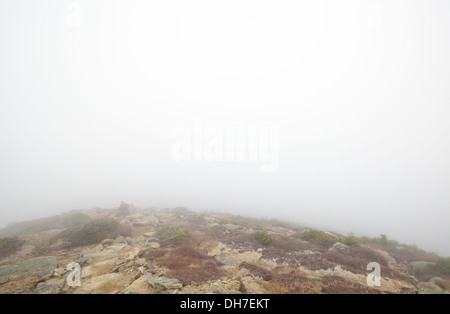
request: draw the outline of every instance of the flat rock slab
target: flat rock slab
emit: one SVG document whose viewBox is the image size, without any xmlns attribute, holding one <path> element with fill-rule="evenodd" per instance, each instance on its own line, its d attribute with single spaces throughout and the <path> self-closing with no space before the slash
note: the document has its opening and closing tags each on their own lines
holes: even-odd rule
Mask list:
<svg viewBox="0 0 450 314">
<path fill-rule="evenodd" d="M 173 278 L 161 277 L 153 277 L 148 280 L 148 283 L 156 290 L 162 290 L 162 291 L 170 289 L 180 289 L 183 287 L 182 286 L 181 282 L 177 279 Z"/>
<path fill-rule="evenodd" d="M 14 264 L 0 266 L 0 281 L 13 275 L 18 275 L 23 273 L 34 272 L 52 269 L 56 269 L 58 266 L 57 258 L 54 256 L 47 256 L 43 257 L 38 257 L 27 260 L 26 261 Z"/>
</svg>

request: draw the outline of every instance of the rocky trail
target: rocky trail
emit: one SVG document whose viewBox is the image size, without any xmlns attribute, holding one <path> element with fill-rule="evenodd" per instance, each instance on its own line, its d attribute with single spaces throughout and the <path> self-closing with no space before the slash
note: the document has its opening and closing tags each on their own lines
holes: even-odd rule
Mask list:
<svg viewBox="0 0 450 314">
<path fill-rule="evenodd" d="M 0 254 L 0 294 L 60 294 L 227 294 L 290 293 L 444 293 L 448 288 L 449 276 L 438 269 L 431 257 L 423 253 L 412 253 L 404 248 L 394 248 L 372 243 L 345 243 L 342 236 L 334 233 L 319 233 L 325 240 L 316 236 L 309 239 L 305 236 L 312 234 L 308 228 L 290 225 L 276 221 L 265 221 L 215 213 L 199 214 L 183 208 L 169 209 L 138 209 L 123 202 L 119 208 L 76 211 L 46 220 L 13 225 L 0 231 L 2 238 L 12 238 L 14 231 L 21 230 L 15 239 L 21 244 L 9 253 Z M 368 286 L 367 279 L 369 272 L 366 267 L 371 261 L 381 264 L 381 286 Z M 73 287 L 68 284 L 74 272 L 66 267 L 71 263 L 77 263 L 80 268 L 80 286 Z"/>
</svg>

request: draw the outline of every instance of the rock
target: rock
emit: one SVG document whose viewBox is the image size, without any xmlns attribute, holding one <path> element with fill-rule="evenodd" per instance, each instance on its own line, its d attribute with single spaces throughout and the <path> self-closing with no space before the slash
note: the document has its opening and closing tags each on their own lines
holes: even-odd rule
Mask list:
<svg viewBox="0 0 450 314">
<path fill-rule="evenodd" d="M 39 283 L 36 289 L 33 293 L 34 294 L 60 294 L 62 291 L 62 287 L 56 284 L 53 284 Z"/>
<path fill-rule="evenodd" d="M 145 258 L 140 258 L 135 261 L 135 265 L 139 267 L 143 267 L 146 266 L 147 262 Z"/>
<path fill-rule="evenodd" d="M 156 242 L 151 242 L 150 244 L 149 242 L 149 247 L 153 249 L 158 249 L 160 248 L 160 244 Z"/>
<path fill-rule="evenodd" d="M 130 205 L 122 201 L 119 207 L 119 212 L 117 216 L 121 217 L 128 216 L 130 213 Z"/>
<path fill-rule="evenodd" d="M 416 290 L 411 290 L 405 293 L 408 294 L 450 294 L 450 292 L 445 291 L 441 290 L 437 290 L 423 289 L 420 289 Z"/>
<path fill-rule="evenodd" d="M 132 283 L 127 287 L 124 289 L 123 293 L 126 294 L 151 294 L 153 293 L 152 289 L 148 283 L 149 276 L 147 275 L 143 275 Z"/>
<path fill-rule="evenodd" d="M 428 281 L 434 283 L 440 282 L 445 280 L 444 279 L 440 277 L 435 277 L 431 279 Z"/>
<path fill-rule="evenodd" d="M 441 288 L 434 283 L 432 282 L 421 282 L 416 286 L 420 289 L 433 290 L 439 291 L 442 290 Z"/>
<path fill-rule="evenodd" d="M 133 260 L 139 257 L 143 252 L 144 251 L 139 248 L 134 248 L 128 253 L 127 258 L 127 259 L 132 260 Z"/>
<path fill-rule="evenodd" d="M 84 249 L 86 250 L 82 250 L 79 254 L 79 259 L 91 259 L 100 253 L 100 251 L 96 249 Z"/>
<path fill-rule="evenodd" d="M 138 269 L 143 276 L 146 272 L 146 268 L 142 266 L 140 267 L 138 267 Z"/>
<path fill-rule="evenodd" d="M 128 244 L 126 240 L 123 236 L 121 236 L 117 237 L 114 241 L 113 244 L 125 245 L 129 245 Z"/>
<path fill-rule="evenodd" d="M 107 246 L 113 244 L 114 242 L 114 240 L 112 239 L 106 239 L 104 240 L 100 243 L 104 246 Z"/>
<path fill-rule="evenodd" d="M 144 236 L 140 236 L 138 237 L 132 238 L 130 242 L 130 243 L 134 245 L 138 244 L 142 244 L 146 243 L 146 238 Z"/>
<path fill-rule="evenodd" d="M 156 233 L 154 232 L 146 232 L 148 233 L 144 233 L 143 236 L 147 238 L 152 238 L 154 237 Z"/>
<path fill-rule="evenodd" d="M 148 270 L 152 271 L 155 270 L 155 266 L 149 262 L 149 263 L 146 264 L 147 271 Z"/>
<path fill-rule="evenodd" d="M 227 290 L 223 291 L 217 291 L 219 292 L 215 294 L 242 294 L 242 292 L 235 290 Z"/>
<path fill-rule="evenodd" d="M 0 285 L 3 284 L 4 284 L 9 281 L 9 277 L 5 276 L 1 277 L 0 275 Z"/>
<path fill-rule="evenodd" d="M 344 253 L 348 252 L 349 248 L 348 246 L 342 243 L 338 242 L 337 242 L 328 250 L 331 251 L 337 251 L 343 253 Z"/>
<path fill-rule="evenodd" d="M 165 277 L 153 277 L 148 280 L 148 282 L 155 290 L 159 290 L 164 291 L 170 289 L 179 289 L 183 288 L 181 283 L 178 279 Z"/>
<path fill-rule="evenodd" d="M 45 269 L 49 269 L 51 268 L 56 269 L 58 266 L 57 258 L 54 256 L 46 256 L 44 257 L 38 257 L 27 260 L 26 261 L 14 264 L 0 266 L 0 278 L 4 278 L 1 280 L 3 281 L 12 275 L 16 275 L 24 273 L 42 271 Z"/>
<path fill-rule="evenodd" d="M 45 268 L 36 276 L 35 282 L 41 282 L 46 280 L 52 277 L 55 271 L 55 269 L 53 266 L 49 266 Z"/>
<path fill-rule="evenodd" d="M 68 272 L 66 268 L 61 268 L 63 267 L 55 269 L 53 276 L 59 278 L 61 277 Z"/>
</svg>

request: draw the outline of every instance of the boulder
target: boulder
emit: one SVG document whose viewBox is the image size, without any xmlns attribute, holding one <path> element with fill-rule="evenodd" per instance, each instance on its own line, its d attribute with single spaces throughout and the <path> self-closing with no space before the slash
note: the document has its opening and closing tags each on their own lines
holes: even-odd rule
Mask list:
<svg viewBox="0 0 450 314">
<path fill-rule="evenodd" d="M 0 266 L 0 280 L 5 282 L 13 275 L 18 275 L 30 272 L 35 272 L 47 270 L 51 269 L 55 270 L 58 266 L 57 258 L 54 256 L 46 256 L 42 257 L 38 257 L 27 260 L 26 261 L 14 264 Z"/>
<path fill-rule="evenodd" d="M 421 282 L 416 286 L 420 289 L 434 290 L 438 291 L 442 290 L 441 288 L 434 283 L 432 282 Z"/>
<path fill-rule="evenodd" d="M 126 240 L 123 236 L 121 236 L 117 237 L 114 241 L 113 244 L 126 245 L 128 244 Z"/>
<path fill-rule="evenodd" d="M 349 248 L 348 246 L 342 243 L 338 242 L 337 242 L 328 250 L 333 251 L 337 251 L 343 253 L 344 253 L 348 252 Z"/>
<path fill-rule="evenodd" d="M 148 282 L 156 291 L 161 290 L 159 291 L 163 291 L 171 289 L 179 289 L 183 288 L 181 283 L 178 279 L 174 278 L 162 277 L 153 277 L 148 280 Z"/>
<path fill-rule="evenodd" d="M 39 272 L 35 280 L 35 282 L 41 282 L 51 278 L 53 275 L 55 271 L 55 268 L 52 266 L 48 266 L 43 269 L 43 270 Z"/>
</svg>

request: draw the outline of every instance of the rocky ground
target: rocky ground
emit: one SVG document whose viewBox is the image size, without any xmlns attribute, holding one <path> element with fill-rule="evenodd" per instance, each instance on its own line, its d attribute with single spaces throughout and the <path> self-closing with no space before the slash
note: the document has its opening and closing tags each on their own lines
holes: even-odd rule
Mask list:
<svg viewBox="0 0 450 314">
<path fill-rule="evenodd" d="M 374 244 L 364 244 L 353 247 L 339 242 L 327 245 L 303 239 L 301 235 L 309 229 L 275 221 L 262 221 L 222 214 L 198 214 L 182 208 L 170 209 L 137 209 L 124 203 L 118 208 L 108 210 L 98 209 L 78 212 L 92 219 L 113 219 L 120 224 L 117 229 L 86 245 L 69 244 L 74 227 L 60 226 L 54 228 L 45 221 L 40 222 L 44 227 L 37 228 L 35 223 L 11 226 L 0 232 L 2 236 L 11 235 L 20 228 L 20 247 L 8 254 L 0 255 L 0 293 L 77 294 L 160 294 L 212 293 L 223 294 L 288 293 L 445 293 L 449 278 L 443 273 L 436 273 L 435 263 L 425 259 L 426 255 L 410 256 L 399 248 L 393 249 Z M 378 262 L 381 266 L 381 286 L 368 287 L 366 265 L 371 262 Z M 71 262 L 79 263 L 81 270 L 81 287 L 70 287 L 67 283 L 67 277 L 72 275 L 67 266 Z M 262 231 L 271 236 L 269 242 L 263 244 L 255 235 L 255 231 Z M 343 237 L 333 233 L 327 233 L 330 237 L 337 240 Z"/>
</svg>

